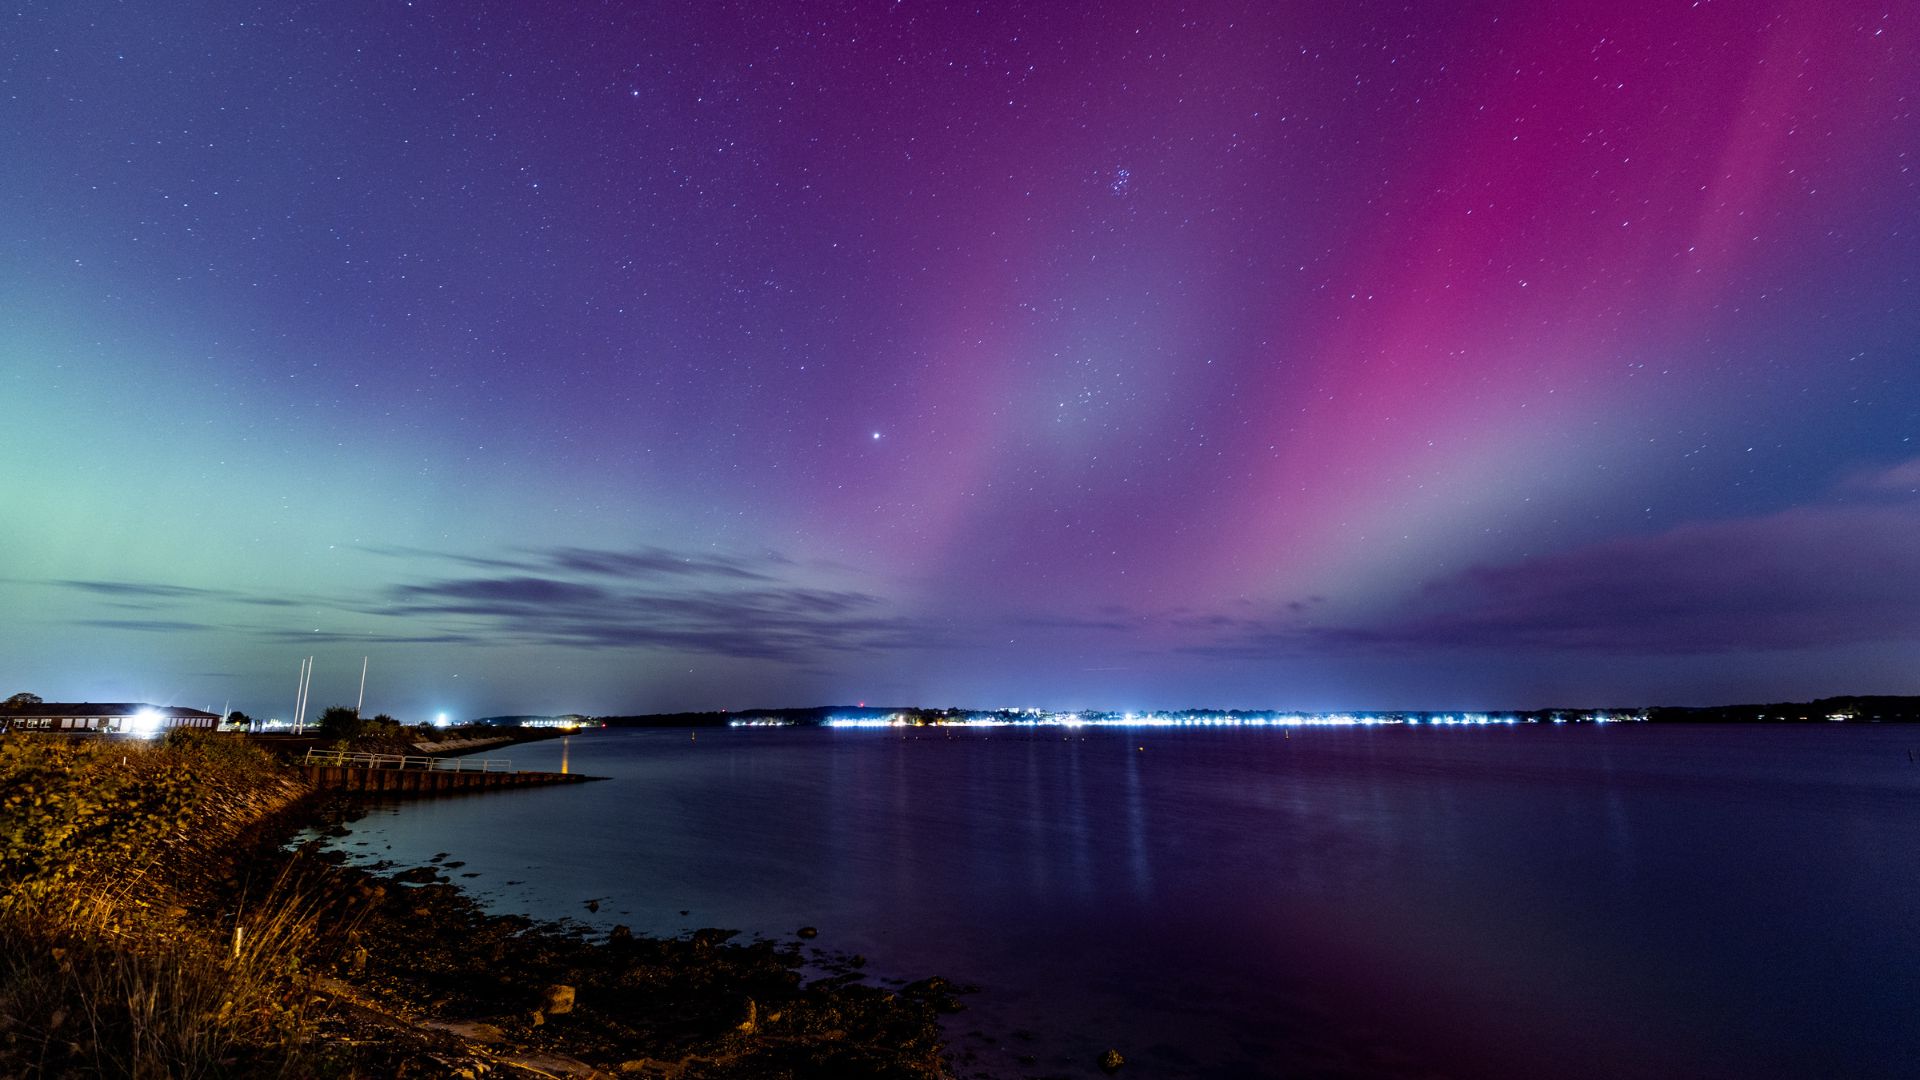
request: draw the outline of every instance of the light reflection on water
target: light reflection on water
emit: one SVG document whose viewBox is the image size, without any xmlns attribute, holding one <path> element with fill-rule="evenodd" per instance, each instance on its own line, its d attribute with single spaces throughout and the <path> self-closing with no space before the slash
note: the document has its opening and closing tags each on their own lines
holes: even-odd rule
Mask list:
<svg viewBox="0 0 1920 1080">
<path fill-rule="evenodd" d="M 777 937 L 816 924 L 824 946 L 870 956 L 874 970 L 905 978 L 936 972 L 983 986 L 955 1031 L 957 1045 L 1007 1075 L 1050 1071 L 1082 1076 L 1106 1044 L 1124 1050 L 1130 1076 L 1427 1075 L 1703 1076 L 1904 1075 L 1918 980 L 1920 770 L 1906 761 L 1911 729 L 1826 726 L 1711 728 L 1637 726 L 1196 730 L 997 729 L 614 731 L 516 748 L 519 768 L 572 768 L 613 781 L 408 804 L 367 818 L 342 845 L 361 857 L 421 861 L 444 850 L 467 862 L 468 884 L 497 907 L 669 934 L 714 924 Z"/>
</svg>

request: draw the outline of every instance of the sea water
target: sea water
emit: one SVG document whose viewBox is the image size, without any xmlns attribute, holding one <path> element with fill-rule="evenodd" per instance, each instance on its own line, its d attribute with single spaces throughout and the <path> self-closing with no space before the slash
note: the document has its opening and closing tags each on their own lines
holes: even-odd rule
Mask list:
<svg viewBox="0 0 1920 1080">
<path fill-rule="evenodd" d="M 777 939 L 815 925 L 818 948 L 866 956 L 875 982 L 937 974 L 980 988 L 948 1028 L 962 1075 L 1092 1076 L 1101 1050 L 1119 1048 L 1129 1077 L 1427 1076 L 1704 1077 L 1920 1076 L 1920 747 L 1920 730 L 1887 725 L 1691 726 L 1628 724 L 1464 728 L 1117 730 L 1010 728 L 601 730 L 511 750 L 515 769 L 567 769 L 609 780 L 377 807 L 337 844 L 360 860 L 418 864 L 443 851 L 466 865 L 450 873 L 494 909 L 668 935 L 713 925 Z"/>
</svg>

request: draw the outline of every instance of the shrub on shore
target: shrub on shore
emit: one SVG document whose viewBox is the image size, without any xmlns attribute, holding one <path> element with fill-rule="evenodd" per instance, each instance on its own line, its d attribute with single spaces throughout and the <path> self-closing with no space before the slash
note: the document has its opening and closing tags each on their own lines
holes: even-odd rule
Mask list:
<svg viewBox="0 0 1920 1080">
<path fill-rule="evenodd" d="M 289 871 L 256 903 L 231 912 L 207 911 L 208 883 L 224 874 L 223 855 L 242 831 L 302 793 L 268 758 L 239 738 L 182 733 L 158 743 L 16 735 L 0 738 L 0 1026 L 0 1074 L 209 1077 L 277 1074 L 295 1068 L 305 1023 L 307 957 L 316 950 L 318 927 L 340 923 L 320 917 L 331 904 L 326 893 Z"/>
</svg>

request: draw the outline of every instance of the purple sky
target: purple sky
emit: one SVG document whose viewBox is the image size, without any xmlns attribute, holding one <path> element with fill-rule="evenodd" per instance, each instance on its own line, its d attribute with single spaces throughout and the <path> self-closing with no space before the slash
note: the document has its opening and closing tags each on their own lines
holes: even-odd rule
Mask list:
<svg viewBox="0 0 1920 1080">
<path fill-rule="evenodd" d="M 342 5 L 26 3 L 0 32 L 0 432 L 0 691 L 288 713 L 300 658 L 316 655 L 316 706 L 350 699 L 370 655 L 369 706 L 398 714 L 658 710 L 851 702 L 1118 707 L 1435 708 L 1718 701 L 1920 689 L 1920 10 L 1868 3 L 1343 4 L 581 5 L 415 2 Z"/>
</svg>

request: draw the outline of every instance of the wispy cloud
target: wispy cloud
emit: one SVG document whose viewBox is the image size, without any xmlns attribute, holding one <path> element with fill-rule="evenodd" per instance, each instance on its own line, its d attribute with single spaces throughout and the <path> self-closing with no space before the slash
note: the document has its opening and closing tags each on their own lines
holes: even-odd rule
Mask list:
<svg viewBox="0 0 1920 1080">
<path fill-rule="evenodd" d="M 514 577 L 508 578 L 448 580 L 391 587 L 390 592 L 399 605 L 399 613 L 412 614 L 427 612 L 509 615 L 522 614 L 528 609 L 550 608 L 556 605 L 596 604 L 607 600 L 607 591 L 597 587 L 547 578 Z"/>
<path fill-rule="evenodd" d="M 1429 652 L 1458 648 L 1538 650 L 1622 654 L 1695 654 L 1833 646 L 1875 641 L 1920 640 L 1920 506 L 1902 505 L 1805 507 L 1761 517 L 1688 525 L 1661 534 L 1621 539 L 1521 562 L 1476 568 L 1430 585 L 1398 610 L 1365 622 L 1325 624 L 1278 612 L 1266 617 L 1220 616 L 1192 627 L 1212 631 L 1184 648 L 1189 652 L 1230 658 L 1360 651 Z"/>
<path fill-rule="evenodd" d="M 516 577 L 445 580 L 391 586 L 381 613 L 415 620 L 448 617 L 476 620 L 520 641 L 579 647 L 651 647 L 803 663 L 831 653 L 917 647 L 932 638 L 906 619 L 888 614 L 880 597 L 861 592 L 776 584 L 734 589 L 663 590 L 606 587 L 561 579 Z"/>
<path fill-rule="evenodd" d="M 1857 491 L 1890 495 L 1920 495 L 1920 457 L 1890 466 L 1862 471 L 1851 476 L 1846 486 Z"/>
<path fill-rule="evenodd" d="M 397 558 L 446 562 L 478 569 L 546 573 L 585 574 L 632 580 L 659 578 L 690 578 L 703 577 L 747 581 L 774 581 L 780 571 L 796 566 L 793 560 L 772 551 L 757 557 L 679 551 L 653 546 L 613 549 L 570 546 L 519 548 L 506 555 L 479 555 L 402 546 L 373 546 L 362 549 L 374 554 Z"/>
<path fill-rule="evenodd" d="M 744 559 L 723 556 L 683 554 L 659 548 L 646 548 L 624 551 L 600 550 L 567 547 L 551 549 L 538 554 L 555 569 L 625 578 L 668 576 L 703 576 L 758 581 L 774 580 L 770 574 Z M 791 565 L 788 560 L 775 556 L 765 560 L 779 566 Z"/>
<path fill-rule="evenodd" d="M 176 600 L 198 598 L 222 598 L 236 595 L 231 591 L 173 585 L 163 583 L 60 579 L 48 583 L 56 586 L 102 596 Z"/>
<path fill-rule="evenodd" d="M 1164 649 L 1231 660 L 1371 654 L 1422 654 L 1464 649 L 1610 654 L 1704 654 L 1920 639 L 1920 502 L 1903 496 L 1909 483 L 1920 482 L 1920 461 L 1853 478 L 1837 494 L 1872 492 L 1878 497 L 1802 507 L 1766 516 L 1686 525 L 1660 534 L 1619 539 L 1513 563 L 1480 566 L 1430 584 L 1388 612 L 1342 620 L 1319 595 L 1212 610 L 1105 607 L 1093 611 L 1002 614 L 1005 624 L 1098 638 L 1105 648 L 1145 653 Z M 878 591 L 817 586 L 822 570 L 775 555 L 747 556 L 641 548 L 554 547 L 517 551 L 503 557 L 398 549 L 382 552 L 427 564 L 362 594 L 299 602 L 355 621 L 320 618 L 301 629 L 217 627 L 201 621 L 208 601 L 254 606 L 290 606 L 292 599 L 156 582 L 66 579 L 48 584 L 151 610 L 151 618 L 96 618 L 84 626 L 165 634 L 211 630 L 250 632 L 270 641 L 552 646 L 594 649 L 656 649 L 809 665 L 840 657 L 966 644 L 981 635 L 965 618 L 915 619 Z"/>
<path fill-rule="evenodd" d="M 534 565 L 525 559 L 494 556 L 486 556 L 401 545 L 362 545 L 358 550 L 386 558 L 455 563 L 481 569 L 519 570 L 532 569 Z"/>
<path fill-rule="evenodd" d="M 167 633 L 196 632 L 219 629 L 209 624 L 187 621 L 167 620 L 97 619 L 75 620 L 75 625 L 88 626 L 105 629 Z"/>
<path fill-rule="evenodd" d="M 372 645 L 377 644 L 462 644 L 483 645 L 509 643 L 493 635 L 478 635 L 454 632 L 417 633 L 397 632 L 392 630 L 340 631 L 319 630 L 309 631 L 272 629 L 254 632 L 260 639 L 278 643 L 297 644 L 334 644 L 338 643 Z"/>
<path fill-rule="evenodd" d="M 505 557 L 437 552 L 411 548 L 380 548 L 375 552 L 438 573 L 401 576 L 357 595 L 302 599 L 135 581 L 57 581 L 44 584 L 79 590 L 110 605 L 136 605 L 153 612 L 153 618 L 95 618 L 84 626 L 163 633 L 216 630 L 285 643 L 532 645 L 598 649 L 661 649 L 809 665 L 835 655 L 925 648 L 953 641 L 951 629 L 933 629 L 900 613 L 893 603 L 869 590 L 820 587 L 805 579 L 825 572 L 773 553 L 753 557 L 655 548 L 607 549 L 555 547 L 516 551 Z M 230 604 L 230 611 L 262 606 L 312 608 L 318 615 L 298 628 L 244 625 L 255 620 L 240 615 L 224 627 L 194 620 L 209 601 Z"/>
<path fill-rule="evenodd" d="M 56 579 L 34 583 L 98 596 L 113 606 L 149 609 L 171 603 L 207 600 L 236 602 L 255 606 L 276 607 L 300 606 L 309 602 L 278 596 L 255 595 L 234 590 L 175 585 L 168 583 L 92 580 Z"/>
</svg>

